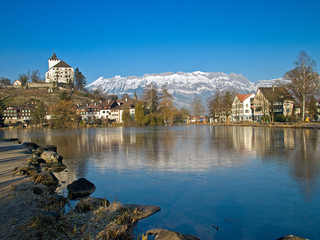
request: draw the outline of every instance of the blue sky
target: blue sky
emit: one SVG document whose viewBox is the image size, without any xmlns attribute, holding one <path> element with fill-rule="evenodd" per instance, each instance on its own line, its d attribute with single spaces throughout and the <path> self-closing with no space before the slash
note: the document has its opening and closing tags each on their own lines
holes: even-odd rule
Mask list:
<svg viewBox="0 0 320 240">
<path fill-rule="evenodd" d="M 89 83 L 101 76 L 111 77 L 115 75 L 128 76 L 133 75 L 140 76 L 146 73 L 176 72 L 181 71 L 190 72 L 194 71 L 240 73 L 252 81 L 282 77 L 286 71 L 292 69 L 299 51 L 304 50 L 320 65 L 320 1 L 312 0 L 290 0 L 242 1 L 232 0 L 226 1 L 176 0 L 122 1 L 124 0 L 79 1 L 66 0 L 46 1 L 0 0 L 0 75 L 15 80 L 19 74 L 31 70 L 38 69 L 43 76 L 48 67 L 47 61 L 55 51 L 58 58 L 65 61 L 74 68 L 79 67 Z"/>
</svg>

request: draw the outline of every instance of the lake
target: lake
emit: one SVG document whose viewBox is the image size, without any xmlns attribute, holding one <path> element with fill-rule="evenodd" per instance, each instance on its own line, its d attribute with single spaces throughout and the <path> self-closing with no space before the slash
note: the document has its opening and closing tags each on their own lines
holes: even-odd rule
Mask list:
<svg viewBox="0 0 320 240">
<path fill-rule="evenodd" d="M 184 233 L 193 234 L 205 239 L 276 239 L 285 235 L 292 234 L 311 239 L 320 239 L 320 131 L 316 129 L 306 129 L 226 126 L 205 126 L 186 126 L 142 128 L 53 129 L 33 130 L 8 130 L 0 132 L 0 138 L 16 137 L 23 141 L 35 142 L 43 146 L 49 144 L 57 145 L 59 154 L 63 155 L 69 173 L 56 174 L 63 184 L 59 191 L 66 195 L 65 186 L 80 177 L 85 177 L 96 185 L 96 190 L 91 196 L 107 198 L 111 202 L 115 200 L 124 203 L 149 204 L 161 206 L 161 211 L 150 217 L 139 222 L 136 233 L 141 233 L 152 228 L 164 228 Z M 218 231 L 210 225 L 218 226 Z"/>
</svg>

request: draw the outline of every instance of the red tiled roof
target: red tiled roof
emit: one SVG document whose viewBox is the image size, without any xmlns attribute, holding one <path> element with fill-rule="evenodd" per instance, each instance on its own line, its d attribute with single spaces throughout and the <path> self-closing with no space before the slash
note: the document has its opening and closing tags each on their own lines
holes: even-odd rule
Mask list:
<svg viewBox="0 0 320 240">
<path fill-rule="evenodd" d="M 248 94 L 239 94 L 237 95 L 238 99 L 242 102 L 248 98 L 252 95 L 254 94 L 252 93 Z"/>
<path fill-rule="evenodd" d="M 68 68 L 72 68 L 72 67 L 62 60 L 60 62 L 53 66 L 54 67 L 61 67 Z"/>
</svg>

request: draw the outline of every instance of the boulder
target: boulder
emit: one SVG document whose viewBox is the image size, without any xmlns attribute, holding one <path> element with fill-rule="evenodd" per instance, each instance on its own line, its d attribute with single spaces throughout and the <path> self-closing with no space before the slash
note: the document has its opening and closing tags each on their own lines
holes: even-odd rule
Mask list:
<svg viewBox="0 0 320 240">
<path fill-rule="evenodd" d="M 123 206 L 133 211 L 136 209 L 140 212 L 139 219 L 140 220 L 148 217 L 161 210 L 161 208 L 157 206 L 151 205 L 147 205 L 129 204 L 124 204 Z"/>
<path fill-rule="evenodd" d="M 21 175 L 32 176 L 36 175 L 40 172 L 37 168 L 30 166 L 28 167 L 21 167 L 14 170 L 16 175 Z"/>
<path fill-rule="evenodd" d="M 62 158 L 62 156 L 57 154 L 56 152 L 50 151 L 43 151 L 42 155 L 41 153 L 41 158 L 45 160 L 47 162 L 45 163 L 50 163 L 55 162 L 62 163 L 63 156 Z"/>
<path fill-rule="evenodd" d="M 40 147 L 40 146 L 35 143 L 31 142 L 24 142 L 23 145 L 24 145 L 30 149 L 33 150 L 35 150 Z"/>
<path fill-rule="evenodd" d="M 155 240 L 200 240 L 200 238 L 196 236 L 188 234 L 182 234 L 177 232 L 171 231 L 164 229 L 153 229 L 146 232 L 147 235 L 156 235 Z"/>
<path fill-rule="evenodd" d="M 74 199 L 86 197 L 90 196 L 90 194 L 94 192 L 96 188 L 95 185 L 86 179 L 85 178 L 81 178 L 77 180 L 68 185 L 67 184 L 68 194 L 68 198 L 72 200 Z"/>
<path fill-rule="evenodd" d="M 111 204 L 110 203 L 107 199 L 99 198 L 92 198 L 90 197 L 80 200 L 76 206 L 74 211 L 79 213 L 83 213 L 98 209 L 100 207 L 107 207 Z"/>
<path fill-rule="evenodd" d="M 34 182 L 38 183 L 51 187 L 57 187 L 59 183 L 59 181 L 56 177 L 52 172 L 45 171 L 34 175 L 32 179 Z"/>
<path fill-rule="evenodd" d="M 57 146 L 53 145 L 47 145 L 47 146 L 43 148 L 43 150 L 48 151 L 52 151 L 57 153 Z"/>
<path fill-rule="evenodd" d="M 47 163 L 41 164 L 41 169 L 46 170 L 44 171 L 60 172 L 66 169 L 66 166 L 62 163 L 55 162 L 51 163 Z"/>
</svg>

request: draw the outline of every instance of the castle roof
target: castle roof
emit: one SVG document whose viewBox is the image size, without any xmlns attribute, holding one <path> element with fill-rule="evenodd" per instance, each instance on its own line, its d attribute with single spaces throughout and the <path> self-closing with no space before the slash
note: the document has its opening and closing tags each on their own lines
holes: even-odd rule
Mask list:
<svg viewBox="0 0 320 240">
<path fill-rule="evenodd" d="M 61 61 L 53 66 L 54 67 L 61 67 L 68 68 L 72 68 L 72 67 L 62 60 Z"/>
<path fill-rule="evenodd" d="M 55 53 L 53 53 L 53 54 L 50 58 L 49 60 L 59 60 L 57 57 Z"/>
</svg>

